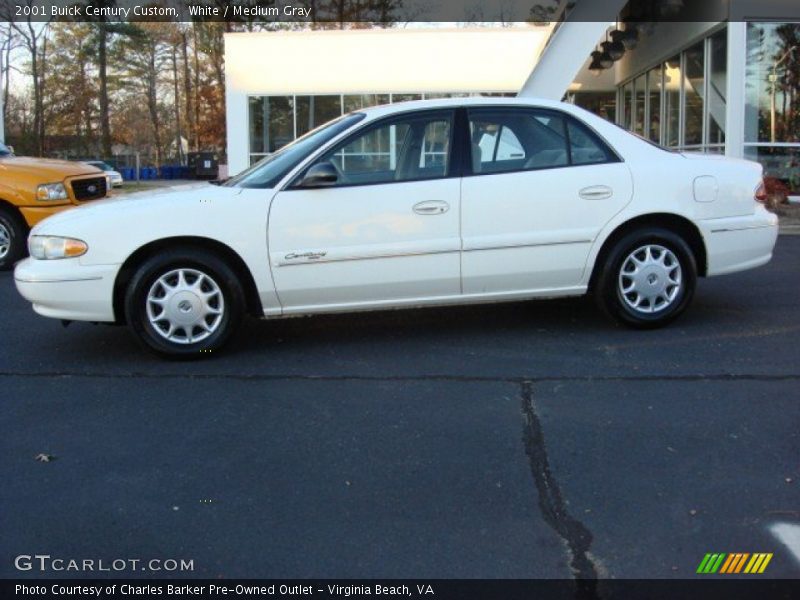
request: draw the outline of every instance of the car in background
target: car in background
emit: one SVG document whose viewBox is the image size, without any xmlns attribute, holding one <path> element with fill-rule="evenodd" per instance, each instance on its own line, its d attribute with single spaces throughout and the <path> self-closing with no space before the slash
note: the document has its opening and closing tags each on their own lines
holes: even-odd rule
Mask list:
<svg viewBox="0 0 800 600">
<path fill-rule="evenodd" d="M 634 328 L 654 328 L 669 323 L 688 308 L 699 276 L 715 276 L 757 267 L 770 261 L 778 232 L 777 216 L 767 211 L 761 165 L 749 161 L 669 151 L 634 136 L 614 124 L 573 105 L 529 98 L 453 98 L 394 104 L 352 112 L 314 130 L 218 186 L 203 184 L 106 201 L 48 219 L 30 232 L 30 255 L 14 270 L 17 288 L 39 314 L 57 319 L 127 323 L 145 348 L 169 357 L 202 357 L 222 346 L 246 313 L 268 318 L 336 312 L 563 297 L 592 293 L 606 314 Z"/>
<path fill-rule="evenodd" d="M 81 161 L 87 164 L 103 170 L 105 172 L 109 179 L 110 184 L 114 187 L 120 187 L 123 185 L 124 181 L 122 174 L 106 163 L 99 160 L 91 160 L 87 161 Z"/>
<path fill-rule="evenodd" d="M 43 219 L 66 209 L 105 197 L 107 193 L 107 178 L 100 170 L 93 166 L 68 161 L 16 156 L 10 148 L 0 142 L 0 270 L 8 270 L 27 253 L 26 240 L 30 228 Z"/>
</svg>

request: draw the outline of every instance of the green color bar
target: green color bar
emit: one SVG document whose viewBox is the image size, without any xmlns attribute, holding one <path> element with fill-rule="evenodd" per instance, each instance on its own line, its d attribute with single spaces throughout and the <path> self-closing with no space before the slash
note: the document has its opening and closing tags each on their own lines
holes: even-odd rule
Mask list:
<svg viewBox="0 0 800 600">
<path fill-rule="evenodd" d="M 701 562 L 697 569 L 696 573 L 701 573 L 705 572 L 704 569 L 706 565 L 711 557 L 711 553 L 707 553 Z"/>
<path fill-rule="evenodd" d="M 721 553 L 715 563 L 710 567 L 709 572 L 710 573 L 716 573 L 719 568 L 721 565 L 723 560 L 726 556 L 726 554 L 725 553 Z"/>
<path fill-rule="evenodd" d="M 717 559 L 719 555 L 720 554 L 714 553 L 713 553 L 710 558 L 708 563 L 707 563 L 705 568 L 702 573 L 709 573 L 711 568 Z"/>
</svg>

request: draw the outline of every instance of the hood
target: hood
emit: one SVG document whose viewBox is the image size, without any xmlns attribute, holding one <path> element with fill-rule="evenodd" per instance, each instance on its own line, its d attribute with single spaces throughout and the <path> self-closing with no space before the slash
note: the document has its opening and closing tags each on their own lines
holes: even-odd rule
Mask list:
<svg viewBox="0 0 800 600">
<path fill-rule="evenodd" d="M 186 211 L 187 218 L 205 202 L 215 202 L 239 195 L 243 188 L 228 188 L 212 185 L 206 182 L 197 183 L 161 188 L 93 201 L 70 210 L 58 213 L 46 219 L 34 228 L 33 233 L 53 233 L 84 220 L 111 217 L 125 220 L 146 219 L 156 215 L 163 208 L 173 209 L 177 206 Z"/>
<path fill-rule="evenodd" d="M 69 177 L 83 175 L 98 175 L 104 173 L 99 169 L 83 163 L 60 160 L 28 157 L 2 157 L 0 161 L 0 174 L 9 176 L 23 174 L 27 174 L 36 179 L 38 183 L 60 182 Z"/>
</svg>

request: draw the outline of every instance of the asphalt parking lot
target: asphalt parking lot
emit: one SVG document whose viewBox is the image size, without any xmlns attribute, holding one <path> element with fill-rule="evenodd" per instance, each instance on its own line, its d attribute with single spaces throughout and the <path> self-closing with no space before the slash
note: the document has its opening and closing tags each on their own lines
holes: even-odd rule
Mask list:
<svg viewBox="0 0 800 600">
<path fill-rule="evenodd" d="M 194 560 L 193 577 L 376 578 L 688 578 L 707 552 L 774 552 L 764 577 L 800 577 L 800 559 L 771 532 L 777 525 L 794 532 L 800 521 L 800 236 L 781 236 L 773 263 L 755 271 L 702 281 L 689 313 L 667 329 L 642 333 L 613 326 L 585 299 L 249 322 L 221 356 L 194 363 L 163 362 L 140 351 L 127 329 L 83 324 L 69 326 L 37 316 L 17 294 L 10 273 L 0 274 L 1 505 L 0 577 L 43 576 L 14 569 L 14 556 L 37 553 L 66 558 L 169 558 Z M 161 576 L 165 573 L 125 572 L 126 577 Z M 56 457 L 50 463 L 33 460 L 40 452 Z"/>
</svg>

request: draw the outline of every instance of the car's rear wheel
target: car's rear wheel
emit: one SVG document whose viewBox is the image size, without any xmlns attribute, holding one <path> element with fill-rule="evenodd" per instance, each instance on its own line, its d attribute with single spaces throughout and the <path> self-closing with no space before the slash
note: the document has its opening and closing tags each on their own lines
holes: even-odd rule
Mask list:
<svg viewBox="0 0 800 600">
<path fill-rule="evenodd" d="M 26 255 L 26 243 L 27 229 L 21 217 L 18 214 L 0 206 L 0 271 L 9 270 L 13 267 L 15 263 Z"/>
<path fill-rule="evenodd" d="M 597 296 L 602 308 L 617 321 L 636 328 L 655 328 L 665 325 L 680 315 L 690 303 L 696 286 L 697 271 L 695 258 L 687 243 L 678 235 L 666 229 L 653 228 L 633 232 L 620 239 L 613 247 L 601 269 L 597 287 Z"/>
<path fill-rule="evenodd" d="M 128 286 L 125 299 L 125 310 L 127 321 L 139 340 L 148 349 L 160 355 L 175 358 L 196 358 L 207 356 L 226 342 L 240 321 L 244 310 L 244 293 L 235 273 L 217 256 L 201 248 L 187 248 L 162 252 L 146 261 L 137 269 Z"/>
</svg>

